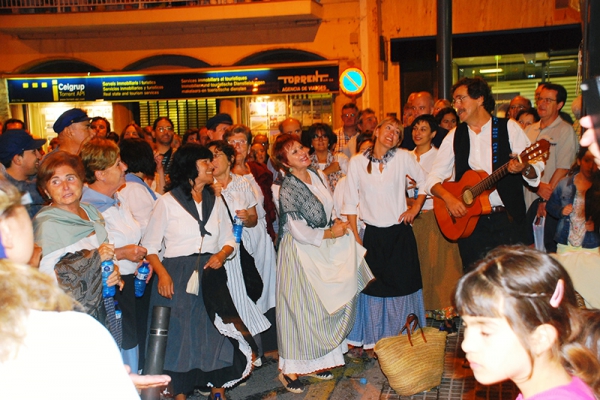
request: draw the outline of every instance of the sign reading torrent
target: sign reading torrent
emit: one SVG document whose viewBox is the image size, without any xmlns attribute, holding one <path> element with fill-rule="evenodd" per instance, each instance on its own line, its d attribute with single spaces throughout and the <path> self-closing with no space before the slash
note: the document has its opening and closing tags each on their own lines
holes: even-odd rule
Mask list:
<svg viewBox="0 0 600 400">
<path fill-rule="evenodd" d="M 137 75 L 91 75 L 68 77 L 23 77 L 7 78 L 9 103 L 35 103 L 103 100 L 108 101 L 133 101 L 159 99 L 175 99 L 217 97 L 230 97 L 290 93 L 322 93 L 339 91 L 339 67 L 331 65 L 286 68 L 275 68 L 221 71 L 206 71 L 173 74 Z"/>
</svg>

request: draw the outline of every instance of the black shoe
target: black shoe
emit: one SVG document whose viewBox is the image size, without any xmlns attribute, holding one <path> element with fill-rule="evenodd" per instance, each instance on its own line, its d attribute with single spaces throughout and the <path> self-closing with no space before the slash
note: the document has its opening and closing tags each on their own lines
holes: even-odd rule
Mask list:
<svg viewBox="0 0 600 400">
<path fill-rule="evenodd" d="M 301 393 L 303 392 L 305 388 L 303 383 L 298 378 L 294 380 L 282 373 L 280 373 L 279 378 L 279 379 L 287 390 L 293 393 Z"/>
<path fill-rule="evenodd" d="M 324 380 L 330 380 L 334 378 L 334 377 L 331 371 L 327 370 L 325 371 L 323 371 L 316 373 L 307 374 L 307 376 L 313 377 L 317 379 Z"/>
</svg>

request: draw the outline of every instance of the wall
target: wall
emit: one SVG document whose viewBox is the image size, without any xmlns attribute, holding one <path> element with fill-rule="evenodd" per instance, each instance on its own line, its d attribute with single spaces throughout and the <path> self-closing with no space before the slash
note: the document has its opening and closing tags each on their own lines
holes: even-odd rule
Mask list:
<svg viewBox="0 0 600 400">
<path fill-rule="evenodd" d="M 391 112 L 400 115 L 400 65 L 388 61 L 379 61 L 379 36 L 383 35 L 389 45 L 389 39 L 436 35 L 436 0 L 322 0 L 323 12 L 322 22 L 313 36 L 292 34 L 289 42 L 282 42 L 280 33 L 237 31 L 233 28 L 221 34 L 229 36 L 229 43 L 242 42 L 251 44 L 213 46 L 213 41 L 175 35 L 164 35 L 161 31 L 154 35 L 117 38 L 90 38 L 22 40 L 0 32 L 4 56 L 0 71 L 10 74 L 47 60 L 56 59 L 76 59 L 93 65 L 105 71 L 118 71 L 140 59 L 165 54 L 173 54 L 191 56 L 216 66 L 229 66 L 250 55 L 267 50 L 289 48 L 308 51 L 339 62 L 341 70 L 349 66 L 360 66 L 367 75 L 367 86 L 364 94 L 357 99 L 358 107 L 371 107 L 382 117 Z M 577 23 L 578 15 L 554 8 L 555 0 L 541 0 L 517 2 L 506 0 L 453 0 L 453 33 L 462 33 L 518 29 Z M 115 19 L 147 12 L 139 11 L 102 13 L 90 20 L 91 26 L 98 18 Z M 335 99 L 334 124 L 339 123 L 341 106 L 351 100 L 342 94 Z M 202 13 L 202 7 L 190 8 L 185 11 Z M 75 14 L 85 18 L 92 14 Z M 135 47 L 126 45 L 135 42 Z"/>
</svg>

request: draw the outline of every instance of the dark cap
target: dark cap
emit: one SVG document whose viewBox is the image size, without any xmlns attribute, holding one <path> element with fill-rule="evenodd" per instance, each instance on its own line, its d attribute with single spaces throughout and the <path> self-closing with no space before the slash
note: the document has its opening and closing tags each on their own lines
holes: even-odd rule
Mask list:
<svg viewBox="0 0 600 400">
<path fill-rule="evenodd" d="M 67 127 L 74 123 L 89 121 L 91 118 L 87 116 L 86 112 L 82 110 L 77 108 L 73 108 L 64 112 L 56 121 L 53 126 L 54 131 L 59 134 Z"/>
<path fill-rule="evenodd" d="M 210 130 L 215 130 L 218 125 L 221 124 L 233 125 L 233 123 L 232 119 L 230 115 L 225 113 L 221 113 L 212 117 L 208 120 L 206 124 L 206 128 Z"/>
<path fill-rule="evenodd" d="M 35 150 L 41 148 L 46 143 L 46 139 L 35 139 L 28 133 L 24 130 L 6 130 L 0 137 L 0 162 L 5 163 L 12 159 L 15 155 L 23 153 L 26 150 Z"/>
</svg>

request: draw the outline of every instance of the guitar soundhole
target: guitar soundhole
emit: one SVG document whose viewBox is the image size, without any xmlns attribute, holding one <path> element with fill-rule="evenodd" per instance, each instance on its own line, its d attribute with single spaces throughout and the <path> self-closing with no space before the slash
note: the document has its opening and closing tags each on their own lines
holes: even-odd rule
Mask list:
<svg viewBox="0 0 600 400">
<path fill-rule="evenodd" d="M 474 200 L 474 196 L 472 192 L 468 189 L 467 189 L 463 192 L 462 196 L 463 202 L 468 206 L 472 205 Z"/>
</svg>

